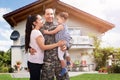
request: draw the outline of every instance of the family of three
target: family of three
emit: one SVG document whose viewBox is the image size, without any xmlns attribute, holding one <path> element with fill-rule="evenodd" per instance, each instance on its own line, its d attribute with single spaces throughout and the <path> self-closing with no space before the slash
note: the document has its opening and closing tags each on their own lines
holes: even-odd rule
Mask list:
<svg viewBox="0 0 120 80">
<path fill-rule="evenodd" d="M 28 60 L 28 67 L 30 74 L 30 80 L 54 80 L 54 77 L 56 77 L 56 80 L 70 80 L 66 66 L 66 65 L 70 65 L 70 58 L 67 50 L 68 50 L 70 46 L 69 41 L 70 43 L 71 38 L 68 32 L 67 26 L 65 23 L 68 17 L 69 16 L 67 12 L 62 12 L 60 13 L 56 16 L 57 20 L 57 25 L 53 22 L 54 18 L 54 13 L 53 9 L 49 8 L 47 8 L 46 10 L 45 8 L 45 13 L 44 18 L 45 16 L 45 22 L 43 25 L 43 21 L 42 17 L 39 14 L 29 15 L 27 19 L 25 33 L 25 51 L 29 53 Z M 66 62 L 65 60 L 66 57 Z"/>
</svg>

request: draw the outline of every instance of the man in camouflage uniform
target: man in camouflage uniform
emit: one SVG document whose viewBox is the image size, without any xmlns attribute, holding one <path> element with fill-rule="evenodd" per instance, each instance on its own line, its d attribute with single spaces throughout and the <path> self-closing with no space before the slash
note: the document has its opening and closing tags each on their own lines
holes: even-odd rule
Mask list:
<svg viewBox="0 0 120 80">
<path fill-rule="evenodd" d="M 55 76 L 56 78 L 56 80 L 70 80 L 67 72 L 64 76 L 61 76 L 63 77 L 59 76 L 59 75 L 61 71 L 61 66 L 60 61 L 58 57 L 58 51 L 57 50 L 59 49 L 55 48 L 50 50 L 45 50 L 44 55 L 44 63 L 42 71 L 42 77 L 41 75 L 42 80 L 54 80 Z M 55 28 L 57 26 L 55 25 L 54 25 L 53 21 L 54 17 L 54 13 L 53 9 L 49 8 L 48 7 L 45 11 L 45 16 L 44 16 L 46 20 L 46 21 L 44 25 L 42 30 L 40 31 L 45 30 L 51 30 Z M 43 34 L 45 39 L 45 44 L 51 44 L 55 43 L 55 35 L 49 35 Z"/>
</svg>

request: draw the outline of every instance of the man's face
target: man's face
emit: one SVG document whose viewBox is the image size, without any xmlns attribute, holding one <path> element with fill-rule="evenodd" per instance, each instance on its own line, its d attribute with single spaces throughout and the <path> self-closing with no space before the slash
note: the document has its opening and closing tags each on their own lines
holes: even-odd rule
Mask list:
<svg viewBox="0 0 120 80">
<path fill-rule="evenodd" d="M 54 11 L 51 9 L 46 9 L 45 14 L 46 23 L 47 22 L 53 22 L 54 16 Z"/>
</svg>

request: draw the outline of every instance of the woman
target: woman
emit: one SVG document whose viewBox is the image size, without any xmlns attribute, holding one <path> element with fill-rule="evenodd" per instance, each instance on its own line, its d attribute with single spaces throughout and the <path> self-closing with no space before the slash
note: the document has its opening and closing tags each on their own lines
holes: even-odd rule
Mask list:
<svg viewBox="0 0 120 80">
<path fill-rule="evenodd" d="M 25 36 L 25 49 L 27 53 L 28 51 L 28 50 L 30 47 L 35 49 L 36 51 L 34 54 L 34 55 L 29 54 L 28 59 L 28 66 L 30 73 L 30 80 L 40 80 L 41 70 L 43 62 L 44 54 L 44 50 L 52 49 L 59 46 L 63 45 L 65 43 L 62 41 L 58 41 L 60 42 L 49 45 L 44 45 L 44 38 L 42 34 L 39 30 L 43 25 L 43 21 L 41 16 L 37 14 L 38 15 L 32 15 L 28 16 L 26 25 Z"/>
</svg>

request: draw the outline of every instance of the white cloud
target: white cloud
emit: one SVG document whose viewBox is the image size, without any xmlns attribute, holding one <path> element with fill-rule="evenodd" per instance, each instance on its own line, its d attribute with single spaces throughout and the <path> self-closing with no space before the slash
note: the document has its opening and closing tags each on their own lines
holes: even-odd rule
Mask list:
<svg viewBox="0 0 120 80">
<path fill-rule="evenodd" d="M 12 31 L 10 28 L 11 27 L 7 24 L 6 23 L 3 17 L 3 15 L 11 11 L 13 11 L 9 8 L 0 8 L 0 26 L 1 24 L 0 31 L 0 50 L 5 51 L 7 51 L 10 47 L 12 45 L 12 41 L 10 39 L 10 35 Z"/>
<path fill-rule="evenodd" d="M 0 31 L 1 34 L 0 35 L 1 36 L 5 38 L 6 40 L 10 40 L 10 37 L 12 30 L 7 30 L 6 28 L 6 30 L 1 28 Z"/>
<path fill-rule="evenodd" d="M 106 8 L 111 9 L 120 9 L 119 4 L 120 6 L 120 0 L 106 0 Z"/>
<path fill-rule="evenodd" d="M 9 39 L 11 38 L 10 37 L 11 31 L 9 30 L 0 29 L 0 34 L 1 32 L 0 36 L 2 39 L 0 41 L 0 50 L 3 51 L 7 51 L 10 47 L 11 46 L 13 41 Z"/>
<path fill-rule="evenodd" d="M 0 41 L 0 45 L 3 46 L 7 46 L 12 44 L 12 39 L 11 41 L 7 41 L 3 40 L 5 41 Z"/>
<path fill-rule="evenodd" d="M 10 49 L 11 45 L 12 45 L 12 41 L 7 41 L 9 40 L 5 41 L 0 41 L 0 51 L 8 51 L 6 50 Z"/>
<path fill-rule="evenodd" d="M 0 8 L 0 22 L 4 22 L 6 20 L 3 19 L 3 15 L 13 10 L 9 9 L 11 8 Z"/>
<path fill-rule="evenodd" d="M 120 47 L 119 43 L 120 45 L 120 41 L 119 34 L 118 33 L 110 32 L 109 34 L 109 32 L 105 34 L 102 38 L 103 41 L 102 46 L 107 47 L 109 46 L 114 47 Z"/>
<path fill-rule="evenodd" d="M 10 49 L 10 45 L 9 47 L 4 46 L 0 46 L 0 51 L 5 51 L 5 52 L 9 50 Z"/>
<path fill-rule="evenodd" d="M 100 0 L 94 0 L 90 1 L 86 0 L 60 0 L 75 7 L 77 7 L 77 8 L 86 12 L 94 15 L 101 18 L 105 19 L 107 17 L 103 14 L 102 10 L 103 12 L 105 8 L 104 9 L 105 5 L 100 2 Z"/>
</svg>

